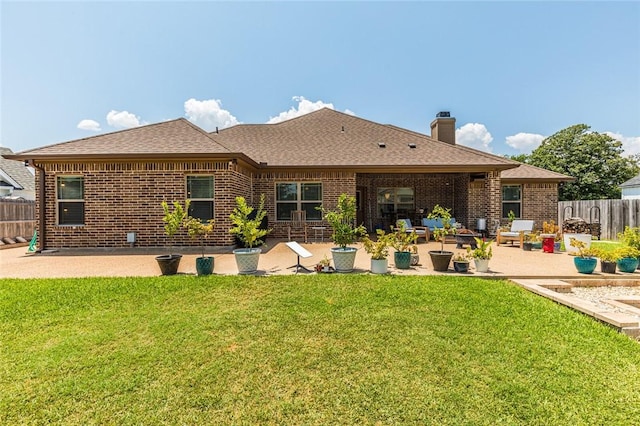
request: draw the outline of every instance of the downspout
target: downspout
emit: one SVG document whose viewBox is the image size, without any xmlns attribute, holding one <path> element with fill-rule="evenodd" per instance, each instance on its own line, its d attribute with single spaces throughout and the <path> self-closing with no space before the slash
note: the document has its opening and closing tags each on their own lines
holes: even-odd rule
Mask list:
<svg viewBox="0 0 640 426">
<path fill-rule="evenodd" d="M 46 233 L 46 223 L 45 219 L 46 203 L 46 191 L 45 172 L 44 168 L 36 165 L 34 160 L 28 160 L 29 165 L 38 171 L 38 193 L 39 207 L 38 227 L 39 231 L 38 245 L 39 249 L 36 251 L 41 252 L 45 249 Z"/>
</svg>

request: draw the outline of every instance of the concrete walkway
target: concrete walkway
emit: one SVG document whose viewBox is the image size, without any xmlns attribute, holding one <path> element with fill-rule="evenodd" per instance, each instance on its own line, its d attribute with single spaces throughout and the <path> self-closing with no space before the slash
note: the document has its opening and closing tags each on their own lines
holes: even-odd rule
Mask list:
<svg viewBox="0 0 640 426">
<path fill-rule="evenodd" d="M 54 252 L 37 254 L 26 254 L 27 247 L 0 249 L 0 278 L 40 278 L 105 276 L 160 276 L 160 270 L 155 260 L 155 256 L 168 253 L 166 249 L 105 249 L 59 250 Z M 550 278 L 559 279 L 586 276 L 577 273 L 573 263 L 573 258 L 566 253 L 544 253 L 539 250 L 525 252 L 517 246 L 503 245 L 497 247 L 494 242 L 489 273 L 476 273 L 472 265 L 470 274 L 461 274 L 468 276 L 504 278 Z M 291 275 L 295 270 L 287 268 L 296 263 L 296 255 L 281 241 L 271 240 L 261 256 L 258 275 Z M 419 244 L 420 265 L 407 270 L 398 270 L 393 267 L 393 253 L 389 258 L 389 272 L 394 275 L 456 275 L 452 268 L 446 273 L 434 271 L 427 251 L 440 249 L 440 243 L 431 242 Z M 215 259 L 214 274 L 238 274 L 231 248 L 207 250 L 207 255 L 213 255 Z M 330 260 L 332 243 L 309 243 L 301 245 L 313 254 L 312 258 L 301 259 L 301 263 L 310 269 L 326 255 Z M 173 251 L 184 254 L 179 269 L 179 274 L 196 274 L 195 258 L 199 256 L 198 248 L 180 248 Z M 370 258 L 359 243 L 355 273 L 369 273 Z M 445 244 L 445 250 L 465 252 L 456 248 L 455 244 Z M 594 273 L 593 278 L 601 277 L 614 278 L 610 274 Z M 615 275 L 621 278 L 636 275 L 619 273 Z"/>
</svg>

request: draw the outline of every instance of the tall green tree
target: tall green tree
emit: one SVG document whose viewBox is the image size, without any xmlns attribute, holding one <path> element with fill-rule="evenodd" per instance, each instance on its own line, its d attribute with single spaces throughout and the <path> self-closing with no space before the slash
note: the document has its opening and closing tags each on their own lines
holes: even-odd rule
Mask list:
<svg viewBox="0 0 640 426">
<path fill-rule="evenodd" d="M 576 181 L 563 184 L 560 189 L 559 200 L 601 199 L 611 199 L 620 198 L 621 192 L 618 185 L 638 174 L 640 170 L 637 158 L 623 156 L 622 143 L 608 135 L 590 131 L 590 127 L 584 124 L 577 124 L 564 129 L 545 139 L 540 146 L 531 153 L 528 163 L 546 169 L 574 177 Z"/>
</svg>

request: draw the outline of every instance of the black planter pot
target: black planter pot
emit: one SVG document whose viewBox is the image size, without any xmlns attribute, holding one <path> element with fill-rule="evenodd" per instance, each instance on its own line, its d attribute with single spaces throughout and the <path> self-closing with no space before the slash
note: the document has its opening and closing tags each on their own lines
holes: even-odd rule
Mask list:
<svg viewBox="0 0 640 426">
<path fill-rule="evenodd" d="M 157 256 L 156 259 L 161 270 L 162 275 L 174 275 L 177 273 L 179 265 L 182 255 L 178 254 L 171 254 L 169 255 L 165 255 Z"/>
<path fill-rule="evenodd" d="M 524 251 L 531 251 L 533 247 L 533 243 L 531 242 L 524 242 L 522 247 Z"/>
<path fill-rule="evenodd" d="M 197 257 L 196 260 L 196 269 L 198 275 L 211 275 L 213 271 L 214 267 L 214 257 Z"/>
<path fill-rule="evenodd" d="M 435 271 L 445 272 L 448 270 L 451 259 L 453 255 L 453 252 L 445 251 L 428 251 Z"/>
<path fill-rule="evenodd" d="M 601 266 L 601 272 L 606 273 L 615 274 L 616 272 L 617 264 L 614 260 L 614 262 L 604 261 L 601 260 L 600 264 Z"/>
<path fill-rule="evenodd" d="M 469 262 L 460 262 L 454 261 L 453 264 L 455 272 L 464 273 L 468 272 L 469 264 Z"/>
</svg>

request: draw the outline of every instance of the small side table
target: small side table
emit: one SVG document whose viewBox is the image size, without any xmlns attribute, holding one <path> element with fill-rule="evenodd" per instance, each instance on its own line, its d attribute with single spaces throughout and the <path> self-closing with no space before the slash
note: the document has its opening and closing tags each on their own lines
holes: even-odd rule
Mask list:
<svg viewBox="0 0 640 426">
<path fill-rule="evenodd" d="M 314 226 L 310 228 L 314 231 L 314 239 L 316 243 L 318 239 L 318 233 L 319 233 L 321 238 L 321 242 L 324 242 L 324 232 L 326 229 L 326 227 L 324 226 Z"/>
<path fill-rule="evenodd" d="M 539 234 L 542 239 L 542 248 L 543 252 L 548 253 L 554 253 L 554 245 L 556 234 Z"/>
</svg>

